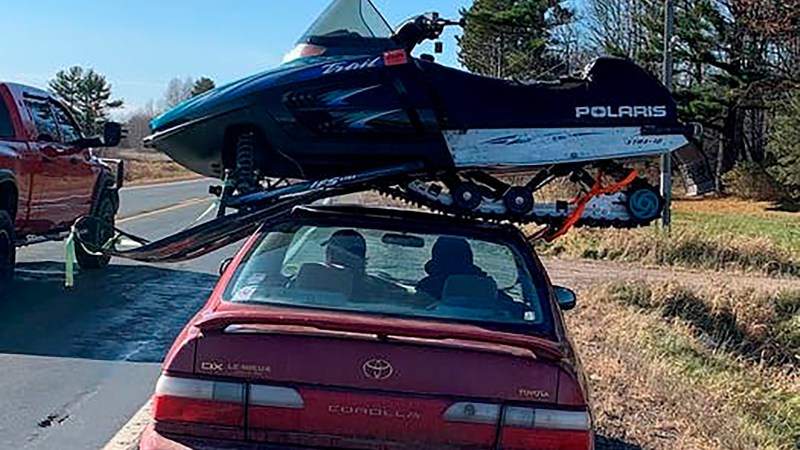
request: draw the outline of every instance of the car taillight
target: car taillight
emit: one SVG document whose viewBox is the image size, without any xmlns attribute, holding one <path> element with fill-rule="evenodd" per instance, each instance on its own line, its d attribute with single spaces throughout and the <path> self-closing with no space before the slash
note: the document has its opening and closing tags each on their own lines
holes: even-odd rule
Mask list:
<svg viewBox="0 0 800 450">
<path fill-rule="evenodd" d="M 496 425 L 497 424 L 500 412 L 500 406 L 493 404 L 474 403 L 468 402 L 463 402 L 454 404 L 447 409 L 444 414 L 444 419 L 449 422 L 476 423 Z"/>
<path fill-rule="evenodd" d="M 238 438 L 243 437 L 245 410 L 245 384 L 238 383 L 186 378 L 162 375 L 157 382 L 153 406 L 153 415 L 158 427 L 165 430 L 194 435 Z"/>
<path fill-rule="evenodd" d="M 243 383 L 189 378 L 166 375 L 162 375 L 157 382 L 153 407 L 153 416 L 159 429 L 184 434 L 235 439 L 240 439 L 244 437 L 245 406 L 278 408 L 299 409 L 304 408 L 304 401 L 297 390 L 285 387 L 262 385 L 253 385 L 247 386 Z"/>
<path fill-rule="evenodd" d="M 304 408 L 304 402 L 300 394 L 297 390 L 291 388 L 262 385 L 251 385 L 248 397 L 248 404 L 252 406 L 282 408 L 299 409 Z"/>
<path fill-rule="evenodd" d="M 505 407 L 501 437 L 501 449 L 510 450 L 535 448 L 543 450 L 586 450 L 592 447 L 591 420 L 588 411 L 563 410 L 544 408 L 514 407 Z"/>
<path fill-rule="evenodd" d="M 590 415 L 587 411 L 564 410 L 555 409 L 512 406 L 501 407 L 497 404 L 466 402 L 452 404 L 444 413 L 444 419 L 448 422 L 495 425 L 502 423 L 499 448 L 510 450 L 535 448 L 541 450 L 589 450 L 592 444 Z"/>
</svg>

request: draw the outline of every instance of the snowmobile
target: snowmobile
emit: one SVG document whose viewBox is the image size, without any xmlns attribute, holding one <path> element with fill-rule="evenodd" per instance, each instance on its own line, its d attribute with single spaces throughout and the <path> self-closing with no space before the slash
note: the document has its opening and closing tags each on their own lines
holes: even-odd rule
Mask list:
<svg viewBox="0 0 800 450">
<path fill-rule="evenodd" d="M 661 215 L 665 199 L 636 171 L 623 167 L 626 159 L 673 154 L 687 179 L 687 190 L 698 195 L 715 188 L 704 154 L 692 143 L 699 130 L 678 121 L 676 106 L 668 90 L 641 68 L 623 59 L 601 58 L 588 65 L 581 75 L 552 82 L 525 83 L 476 75 L 437 64 L 431 55 L 412 56 L 422 42 L 439 39 L 445 27 L 464 24 L 429 13 L 412 18 L 393 31 L 369 0 L 335 0 L 304 34 L 279 67 L 226 85 L 191 99 L 154 119 L 146 144 L 165 153 L 194 172 L 223 180 L 213 191 L 219 198 L 217 219 L 196 222 L 184 230 L 153 242 L 113 228 L 114 237 L 101 246 L 86 239 L 94 228 L 113 227 L 86 216 L 75 223 L 67 246 L 82 245 L 86 251 L 146 262 L 179 262 L 197 257 L 236 242 L 292 208 L 333 197 L 372 190 L 447 214 L 516 223 L 535 223 L 543 226 L 530 239 L 554 240 L 575 226 L 628 228 L 647 225 Z M 582 191 L 575 199 L 551 202 L 535 201 L 541 189 L 559 178 L 579 185 Z M 523 184 L 510 184 L 507 180 L 511 174 L 522 174 Z M 68 257 L 67 284 L 71 284 Z"/>
<path fill-rule="evenodd" d="M 482 76 L 437 64 L 431 55 L 411 56 L 423 41 L 438 39 L 447 26 L 464 25 L 430 12 L 408 20 L 394 32 L 370 0 L 335 0 L 302 36 L 280 66 L 215 89 L 191 99 L 154 119 L 146 145 L 160 150 L 194 172 L 226 181 L 215 193 L 223 198 L 220 214 L 228 207 L 241 208 L 260 200 L 277 198 L 271 191 L 282 182 L 311 182 L 408 164 L 419 169 L 392 185 L 378 182 L 371 189 L 437 210 L 482 218 L 542 223 L 563 222 L 601 226 L 633 227 L 648 224 L 660 216 L 664 202 L 657 189 L 619 164 L 623 159 L 668 154 L 689 155 L 679 162 L 698 193 L 711 189 L 708 167 L 691 141 L 698 129 L 680 123 L 671 94 L 660 82 L 629 60 L 598 58 L 578 77 L 567 77 L 555 82 L 526 83 Z M 587 195 L 574 202 L 541 203 L 534 200 L 535 192 L 559 177 L 581 184 Z M 520 172 L 533 174 L 524 185 L 510 185 L 497 175 Z M 613 184 L 604 188 L 600 180 L 612 176 Z"/>
</svg>

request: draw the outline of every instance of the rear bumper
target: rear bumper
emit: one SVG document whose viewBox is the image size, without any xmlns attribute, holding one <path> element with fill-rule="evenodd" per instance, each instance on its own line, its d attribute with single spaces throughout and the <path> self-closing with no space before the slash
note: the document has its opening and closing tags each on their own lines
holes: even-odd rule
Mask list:
<svg viewBox="0 0 800 450">
<path fill-rule="evenodd" d="M 292 433 L 276 433 L 272 436 L 284 443 L 276 444 L 271 444 L 234 440 L 228 440 L 180 436 L 156 431 L 152 423 L 145 430 L 140 440 L 138 450 L 315 450 L 359 449 L 370 450 L 418 450 L 422 448 L 441 450 L 450 450 L 461 449 L 465 447 L 439 446 L 432 446 L 420 447 L 419 443 L 399 444 L 394 443 L 344 439 L 333 437 L 300 435 Z"/>
<path fill-rule="evenodd" d="M 293 447 L 278 447 L 238 441 L 231 441 L 203 438 L 194 438 L 179 436 L 174 436 L 163 434 L 155 430 L 152 424 L 147 427 L 142 435 L 138 449 L 141 450 L 291 450 Z"/>
</svg>

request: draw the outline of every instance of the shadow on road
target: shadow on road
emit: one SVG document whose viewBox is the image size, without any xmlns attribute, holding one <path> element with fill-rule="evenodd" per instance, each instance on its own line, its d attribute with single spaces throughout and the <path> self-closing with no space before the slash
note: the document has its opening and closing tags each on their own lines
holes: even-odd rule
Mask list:
<svg viewBox="0 0 800 450">
<path fill-rule="evenodd" d="M 10 288 L 0 292 L 0 353 L 68 357 L 101 360 L 118 360 L 144 362 L 160 362 L 177 334 L 188 320 L 206 301 L 217 280 L 215 276 L 203 273 L 141 265 L 112 265 L 103 270 L 82 272 L 76 275 L 74 288 L 68 290 L 63 287 L 63 264 L 46 262 L 19 265 L 18 277 Z"/>
</svg>

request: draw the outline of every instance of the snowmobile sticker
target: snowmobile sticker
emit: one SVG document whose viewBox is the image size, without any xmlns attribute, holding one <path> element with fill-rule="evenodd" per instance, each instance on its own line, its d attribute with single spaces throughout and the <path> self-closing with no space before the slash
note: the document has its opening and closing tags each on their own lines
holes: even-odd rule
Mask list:
<svg viewBox="0 0 800 450">
<path fill-rule="evenodd" d="M 354 71 L 383 66 L 384 61 L 382 56 L 378 57 L 364 59 L 353 61 L 345 61 L 328 64 L 322 66 L 322 75 L 326 75 L 344 72 Z"/>
<path fill-rule="evenodd" d="M 445 131 L 444 135 L 455 165 L 460 168 L 483 167 L 525 166 L 536 160 L 536 165 L 570 163 L 608 159 L 618 159 L 642 156 L 652 156 L 668 153 L 689 143 L 686 137 L 679 135 L 660 135 L 642 136 L 641 127 L 618 127 L 614 128 L 572 128 L 564 129 L 488 130 Z"/>
<path fill-rule="evenodd" d="M 617 107 L 607 106 L 579 106 L 575 108 L 576 118 L 584 118 L 588 116 L 599 119 L 606 118 L 663 118 L 667 116 L 667 109 L 666 105 L 658 105 L 656 106 L 621 106 Z"/>
</svg>

